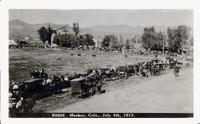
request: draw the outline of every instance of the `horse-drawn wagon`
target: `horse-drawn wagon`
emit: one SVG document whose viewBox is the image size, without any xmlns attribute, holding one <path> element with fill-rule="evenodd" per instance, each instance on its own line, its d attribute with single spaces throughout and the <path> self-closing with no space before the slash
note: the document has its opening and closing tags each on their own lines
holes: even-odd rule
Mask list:
<svg viewBox="0 0 200 124">
<path fill-rule="evenodd" d="M 87 97 L 91 95 L 95 94 L 96 90 L 97 90 L 99 91 L 97 92 L 102 92 L 98 90 L 100 90 L 101 90 L 102 82 L 101 78 L 99 76 L 95 75 L 91 75 L 91 76 L 77 78 L 70 81 L 71 87 L 71 91 L 72 95 L 76 95 L 77 94 L 81 96 L 82 97 Z M 101 88 L 98 88 L 99 87 Z"/>
<path fill-rule="evenodd" d="M 127 67 L 128 66 L 119 66 L 116 70 L 118 74 L 119 78 L 121 78 L 125 77 L 127 79 L 129 75 L 129 73 Z"/>
<path fill-rule="evenodd" d="M 44 79 L 42 78 L 34 78 L 36 79 L 31 79 L 27 80 L 22 83 L 22 89 L 21 87 L 20 92 L 23 98 L 24 97 L 28 97 L 26 98 L 30 97 L 29 98 L 34 96 L 35 97 L 41 94 L 42 90 L 43 92 L 44 87 L 43 82 L 44 84 Z"/>
<path fill-rule="evenodd" d="M 78 79 L 74 79 L 70 81 L 71 89 L 71 93 L 74 94 L 80 94 L 83 86 L 83 83 L 87 82 L 86 81 L 86 79 L 84 78 L 76 78 Z"/>
</svg>

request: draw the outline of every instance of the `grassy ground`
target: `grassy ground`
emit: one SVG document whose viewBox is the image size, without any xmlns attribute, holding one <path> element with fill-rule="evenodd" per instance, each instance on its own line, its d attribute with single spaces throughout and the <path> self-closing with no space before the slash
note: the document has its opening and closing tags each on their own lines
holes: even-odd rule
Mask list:
<svg viewBox="0 0 200 124">
<path fill-rule="evenodd" d="M 77 50 L 77 51 L 73 50 L 59 49 L 10 49 L 9 52 L 9 72 L 10 80 L 21 81 L 25 80 L 30 78 L 30 72 L 36 69 L 44 68 L 47 73 L 51 76 L 52 75 L 63 75 L 67 73 L 79 73 L 84 72 L 86 69 L 93 68 L 111 66 L 116 66 L 128 64 L 132 64 L 143 61 L 151 59 L 152 57 L 147 56 L 133 55 L 129 55 L 126 59 L 123 54 L 116 53 L 112 53 L 97 51 L 90 50 L 86 51 Z M 92 54 L 96 54 L 96 57 L 92 57 Z M 76 55 L 81 53 L 81 56 Z"/>
</svg>

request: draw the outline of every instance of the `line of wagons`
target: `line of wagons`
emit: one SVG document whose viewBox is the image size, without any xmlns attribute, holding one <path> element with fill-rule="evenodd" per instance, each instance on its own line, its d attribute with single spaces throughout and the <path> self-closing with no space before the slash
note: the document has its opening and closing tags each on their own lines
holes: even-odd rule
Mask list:
<svg viewBox="0 0 200 124">
<path fill-rule="evenodd" d="M 35 104 L 35 100 L 38 99 L 46 97 L 52 94 L 53 93 L 57 93 L 62 92 L 63 89 L 71 87 L 71 91 L 72 95 L 77 94 L 79 94 L 81 98 L 82 97 L 87 97 L 96 93 L 96 91 L 102 93 L 106 92 L 100 88 L 105 80 L 114 80 L 122 78 L 127 78 L 130 76 L 137 75 L 141 75 L 145 77 L 147 77 L 151 75 L 158 75 L 167 68 L 173 68 L 177 62 L 177 61 L 170 60 L 167 62 L 165 62 L 161 60 L 156 59 L 148 62 L 141 62 L 134 65 L 130 65 L 120 66 L 116 68 L 108 68 L 90 69 L 85 72 L 86 73 L 81 74 L 77 74 L 62 76 L 53 76 L 49 78 L 47 73 L 45 73 L 43 69 L 41 70 L 36 70 L 33 72 L 31 74 L 32 79 L 19 83 L 11 82 L 10 85 L 9 89 L 10 95 L 10 107 L 12 110 L 14 106 L 16 110 L 16 105 L 23 97 L 23 102 L 26 100 L 29 105 L 27 105 L 27 110 L 23 110 L 22 112 L 29 112 L 30 108 Z M 177 63 L 180 64 L 182 63 Z"/>
</svg>

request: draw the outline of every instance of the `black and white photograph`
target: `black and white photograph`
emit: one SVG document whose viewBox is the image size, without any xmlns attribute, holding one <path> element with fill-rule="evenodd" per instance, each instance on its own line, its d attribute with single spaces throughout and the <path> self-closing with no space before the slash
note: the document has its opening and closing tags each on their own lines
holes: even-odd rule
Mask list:
<svg viewBox="0 0 200 124">
<path fill-rule="evenodd" d="M 9 97 L 9 118 L 45 117 L 50 118 L 146 118 L 153 117 L 160 118 L 164 117 L 177 118 L 193 118 L 193 63 L 194 59 L 193 54 L 194 43 L 193 10 L 189 9 L 139 9 L 135 10 L 131 9 L 9 9 L 9 63 Z"/>
</svg>

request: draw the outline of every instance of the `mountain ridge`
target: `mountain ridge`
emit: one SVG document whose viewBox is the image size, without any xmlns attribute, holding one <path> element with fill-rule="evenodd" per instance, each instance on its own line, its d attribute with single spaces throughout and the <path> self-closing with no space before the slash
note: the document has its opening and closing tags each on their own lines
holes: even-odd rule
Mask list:
<svg viewBox="0 0 200 124">
<path fill-rule="evenodd" d="M 123 24 L 119 24 L 121 25 L 101 25 L 85 27 L 81 28 L 80 26 L 80 34 L 82 34 L 89 33 L 93 35 L 95 39 L 102 40 L 105 34 L 106 35 L 112 34 L 117 35 L 122 35 L 124 39 L 127 39 L 136 36 L 141 36 L 145 27 L 141 26 L 131 26 Z M 9 20 L 9 38 L 12 39 L 17 36 L 24 37 L 30 37 L 35 40 L 39 40 L 39 36 L 38 31 L 42 26 L 48 27 L 49 25 L 52 27 L 57 29 L 66 25 L 68 33 L 73 33 L 72 27 L 68 24 L 55 24 L 51 23 L 35 24 L 30 24 L 19 19 L 14 19 L 16 20 Z M 154 26 L 156 31 L 166 31 L 167 27 L 165 26 Z"/>
</svg>

